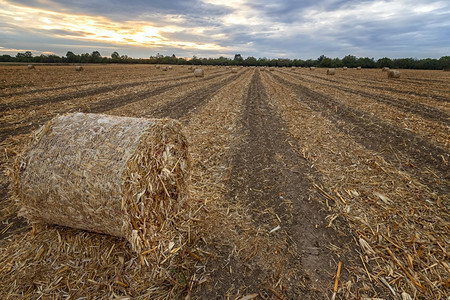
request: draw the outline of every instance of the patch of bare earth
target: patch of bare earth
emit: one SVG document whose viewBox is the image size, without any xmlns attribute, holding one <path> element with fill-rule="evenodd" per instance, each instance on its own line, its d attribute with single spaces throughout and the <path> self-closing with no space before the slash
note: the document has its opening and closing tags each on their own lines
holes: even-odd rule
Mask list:
<svg viewBox="0 0 450 300">
<path fill-rule="evenodd" d="M 312 299 L 327 299 L 331 297 L 338 260 L 344 263 L 341 280 L 346 281 L 356 277 L 361 270 L 356 269 L 358 262 L 353 249 L 352 235 L 342 218 L 334 221 L 339 225 L 339 231 L 328 227 L 326 219 L 329 213 L 327 206 L 316 200 L 319 196 L 312 185 L 317 182 L 316 169 L 291 148 L 294 141 L 287 134 L 287 126 L 271 105 L 260 79 L 259 71 L 255 71 L 245 97 L 239 124 L 239 133 L 241 140 L 232 149 L 228 187 L 228 205 L 245 207 L 251 217 L 251 223 L 264 237 L 266 245 L 256 245 L 251 258 L 240 256 L 212 262 L 216 266 L 212 275 L 213 283 L 201 293 L 204 298 L 220 298 L 225 295 L 234 299 L 241 295 L 256 294 L 263 298 Z M 273 274 L 262 271 L 260 260 L 267 259 L 267 264 L 277 256 L 279 265 L 272 269 Z M 243 234 L 240 226 L 236 224 L 236 234 Z M 273 245 L 279 243 L 278 247 L 267 249 L 268 245 Z M 350 275 L 348 271 L 350 265 L 354 268 Z"/>
</svg>

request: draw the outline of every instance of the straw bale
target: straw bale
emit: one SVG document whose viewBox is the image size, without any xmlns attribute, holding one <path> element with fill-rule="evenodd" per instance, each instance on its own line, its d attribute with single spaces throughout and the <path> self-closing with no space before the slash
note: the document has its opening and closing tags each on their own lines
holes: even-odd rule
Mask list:
<svg viewBox="0 0 450 300">
<path fill-rule="evenodd" d="M 194 70 L 194 76 L 197 77 L 204 77 L 204 73 L 203 69 L 200 69 L 198 68 Z"/>
<path fill-rule="evenodd" d="M 162 71 L 167 71 L 168 70 L 166 66 L 164 66 L 160 69 L 162 69 Z"/>
<path fill-rule="evenodd" d="M 327 75 L 335 75 L 335 69 L 333 68 L 329 68 L 327 71 Z"/>
<path fill-rule="evenodd" d="M 363 69 L 359 66 L 355 69 L 359 70 Z"/>
<path fill-rule="evenodd" d="M 30 65 L 27 66 L 28 69 L 35 69 L 35 66 L 30 64 Z"/>
<path fill-rule="evenodd" d="M 343 68 L 343 70 L 347 70 L 348 69 L 345 65 Z"/>
<path fill-rule="evenodd" d="M 192 70 L 193 68 L 194 67 L 190 66 L 189 65 L 188 70 Z"/>
<path fill-rule="evenodd" d="M 12 184 L 14 197 L 19 206 L 19 215 L 24 216 L 32 225 L 45 224 L 54 224 L 122 237 L 129 241 L 133 250 L 139 252 L 155 245 L 174 227 L 172 222 L 181 212 L 187 196 L 187 187 L 190 174 L 190 161 L 186 138 L 181 132 L 181 125 L 177 120 L 132 118 L 93 114 L 73 113 L 56 117 L 31 135 L 29 141 L 22 154 L 18 156 L 12 176 Z"/>
<path fill-rule="evenodd" d="M 158 65 L 155 66 L 156 69 L 160 69 L 160 66 Z"/>
<path fill-rule="evenodd" d="M 233 73 L 237 73 L 238 72 L 237 68 L 232 68 L 231 71 Z"/>
<path fill-rule="evenodd" d="M 389 70 L 388 74 L 388 78 L 400 78 L 401 73 L 397 70 Z"/>
<path fill-rule="evenodd" d="M 171 66 L 169 66 L 168 69 L 171 70 L 174 68 Z"/>
<path fill-rule="evenodd" d="M 274 71 L 276 69 L 273 67 L 271 67 L 270 66 L 269 71 Z"/>
<path fill-rule="evenodd" d="M 384 67 L 383 66 L 382 71 L 385 72 L 389 71 L 390 68 L 388 67 Z"/>
<path fill-rule="evenodd" d="M 75 69 L 77 71 L 82 71 L 83 69 L 83 67 L 81 66 L 76 66 Z"/>
<path fill-rule="evenodd" d="M 315 70 L 315 67 L 311 67 L 308 69 L 312 70 Z"/>
</svg>

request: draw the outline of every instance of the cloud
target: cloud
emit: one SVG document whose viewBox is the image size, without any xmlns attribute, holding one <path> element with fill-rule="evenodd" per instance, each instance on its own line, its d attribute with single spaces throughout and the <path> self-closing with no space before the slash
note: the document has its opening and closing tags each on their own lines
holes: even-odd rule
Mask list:
<svg viewBox="0 0 450 300">
<path fill-rule="evenodd" d="M 437 57 L 449 54 L 450 44 L 448 37 L 450 25 L 450 4 L 446 1 L 428 0 L 368 0 L 364 1 L 350 0 L 282 0 L 278 1 L 266 0 L 199 0 L 151 1 L 137 0 L 121 1 L 117 0 L 107 1 L 70 0 L 66 1 L 48 0 L 0 0 L 0 44 L 15 48 L 14 43 L 23 44 L 33 36 L 43 41 L 42 46 L 50 45 L 44 41 L 52 41 L 54 51 L 61 48 L 63 44 L 93 46 L 97 45 L 106 49 L 116 47 L 138 57 L 148 57 L 149 50 L 182 56 L 194 55 L 213 56 L 240 53 L 245 56 L 270 57 L 315 58 L 322 54 L 332 57 L 342 57 L 348 54 L 373 57 Z M 21 33 L 14 33 L 18 27 Z"/>
<path fill-rule="evenodd" d="M 122 45 L 133 45 L 152 48 L 162 47 L 193 48 L 204 50 L 220 50 L 225 48 L 216 44 L 204 41 L 193 42 L 191 41 L 179 41 L 166 38 L 164 34 L 183 31 L 185 29 L 177 25 L 159 26 L 151 22 L 139 21 L 134 21 L 116 22 L 102 16 L 79 15 L 75 14 L 51 11 L 38 8 L 34 8 L 9 4 L 5 1 L 0 1 L 3 7 L 0 15 L 8 27 L 20 27 L 24 30 L 54 37 L 76 40 L 87 40 Z M 190 29 L 192 30 L 201 31 L 200 29 Z M 172 18 L 169 14 L 166 18 Z"/>
</svg>

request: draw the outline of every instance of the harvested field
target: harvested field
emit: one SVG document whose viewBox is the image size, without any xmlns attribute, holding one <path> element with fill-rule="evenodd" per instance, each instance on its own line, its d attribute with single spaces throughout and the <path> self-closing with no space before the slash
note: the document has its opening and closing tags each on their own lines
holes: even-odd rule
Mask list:
<svg viewBox="0 0 450 300">
<path fill-rule="evenodd" d="M 273 68 L 273 72 L 263 72 L 258 68 L 237 68 L 236 74 L 226 68 L 209 67 L 204 77 L 196 78 L 188 68 L 175 65 L 169 73 L 148 65 L 86 65 L 81 73 L 72 66 L 39 66 L 31 72 L 25 66 L 0 66 L 0 156 L 1 164 L 0 185 L 0 292 L 4 298 L 118 298 L 123 297 L 162 299 L 238 299 L 245 296 L 249 299 L 330 299 L 336 291 L 336 299 L 365 298 L 400 299 L 403 292 L 415 299 L 445 299 L 449 298 L 450 194 L 450 72 L 403 70 L 400 78 L 390 79 L 380 70 L 336 70 L 335 76 L 327 76 L 327 70 Z M 149 248 L 137 255 L 124 239 L 65 227 L 49 226 L 36 233 L 17 213 L 17 208 L 9 192 L 8 171 L 25 144 L 28 134 L 59 114 L 78 111 L 131 117 L 174 118 L 183 123 L 183 131 L 189 141 L 192 158 L 192 178 L 185 216 L 176 223 L 179 240 L 164 241 L 167 249 Z M 337 268 L 340 263 L 342 267 L 335 291 Z"/>
</svg>

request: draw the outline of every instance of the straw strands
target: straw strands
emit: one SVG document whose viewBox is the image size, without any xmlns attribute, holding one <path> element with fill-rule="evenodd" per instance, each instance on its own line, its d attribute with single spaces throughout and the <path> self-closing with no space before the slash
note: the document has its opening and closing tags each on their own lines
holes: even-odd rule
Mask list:
<svg viewBox="0 0 450 300">
<path fill-rule="evenodd" d="M 177 121 L 152 119 L 118 117 L 103 115 L 75 113 L 56 117 L 30 136 L 29 143 L 22 154 L 18 156 L 13 175 L 14 196 L 20 208 L 19 214 L 25 217 L 33 224 L 56 224 L 125 238 L 129 241 L 134 251 L 140 252 L 154 247 L 161 243 L 168 245 L 174 220 L 180 212 L 186 198 L 188 181 L 190 174 L 190 162 L 186 140 L 181 131 L 181 126 Z"/>
<path fill-rule="evenodd" d="M 200 69 L 198 68 L 194 70 L 194 76 L 197 77 L 204 77 L 204 73 L 203 69 Z"/>
<path fill-rule="evenodd" d="M 389 70 L 388 73 L 388 78 L 400 78 L 401 74 L 398 70 Z"/>
</svg>

